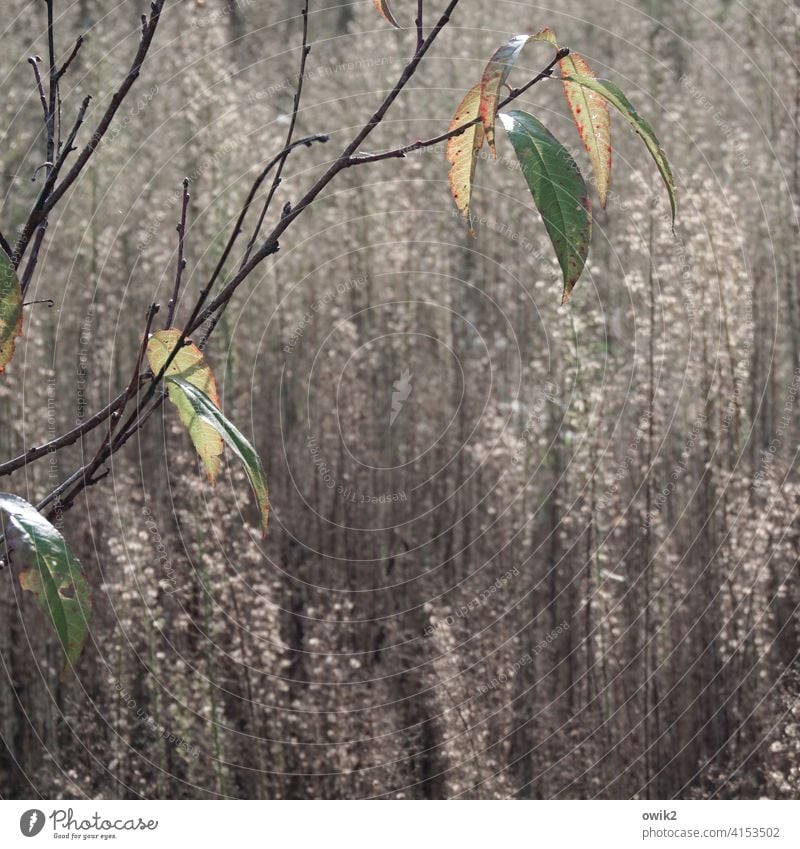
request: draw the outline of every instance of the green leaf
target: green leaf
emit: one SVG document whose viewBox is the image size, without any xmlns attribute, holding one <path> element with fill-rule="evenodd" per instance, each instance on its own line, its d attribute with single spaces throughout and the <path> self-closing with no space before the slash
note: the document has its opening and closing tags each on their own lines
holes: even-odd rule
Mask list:
<svg viewBox="0 0 800 849">
<path fill-rule="evenodd" d="M 563 77 L 564 81 L 576 83 L 602 96 L 624 116 L 634 130 L 641 138 L 656 164 L 668 192 L 673 224 L 676 216 L 676 196 L 673 176 L 666 156 L 650 125 L 639 114 L 617 85 L 607 80 L 596 79 L 578 73 Z"/>
<path fill-rule="evenodd" d="M 211 483 L 215 484 L 220 468 L 220 457 L 224 447 L 223 442 L 215 429 L 196 416 L 191 405 L 180 390 L 173 386 L 168 386 L 169 399 L 179 411 L 180 418 L 201 458 Z M 219 403 L 215 378 L 200 349 L 192 343 L 186 343 L 176 354 L 166 372 L 166 377 L 177 376 L 191 383 L 202 392 L 218 407 Z M 146 351 L 150 367 L 154 374 L 159 374 L 168 357 L 180 340 L 182 334 L 177 328 L 155 332 L 148 342 Z"/>
<path fill-rule="evenodd" d="M 13 357 L 16 340 L 21 334 L 22 326 L 22 294 L 20 284 L 15 270 L 11 261 L 4 251 L 0 250 L 0 374 L 4 372 L 5 367 Z"/>
<path fill-rule="evenodd" d="M 591 236 L 591 208 L 586 185 L 577 165 L 569 153 L 537 118 L 522 111 L 515 110 L 499 115 L 511 141 L 534 200 L 546 227 L 563 273 L 564 285 L 562 304 L 566 302 L 585 265 Z"/>
<path fill-rule="evenodd" d="M 58 530 L 24 499 L 10 493 L 0 493 L 0 509 L 8 515 L 12 526 L 21 536 L 21 544 L 18 550 L 15 546 L 12 556 L 15 560 L 19 557 L 24 566 L 19 578 L 21 588 L 37 595 L 41 607 L 54 626 L 66 658 L 65 671 L 76 662 L 86 641 L 91 603 L 89 588 L 78 561 L 70 551 Z M 7 533 L 5 545 L 10 546 Z"/>
<path fill-rule="evenodd" d="M 169 376 L 166 381 L 181 390 L 188 400 L 197 416 L 216 430 L 225 442 L 234 452 L 243 464 L 253 490 L 261 514 L 262 533 L 266 535 L 269 512 L 269 505 L 267 483 L 261 460 L 252 445 L 203 392 L 183 378 Z"/>
</svg>

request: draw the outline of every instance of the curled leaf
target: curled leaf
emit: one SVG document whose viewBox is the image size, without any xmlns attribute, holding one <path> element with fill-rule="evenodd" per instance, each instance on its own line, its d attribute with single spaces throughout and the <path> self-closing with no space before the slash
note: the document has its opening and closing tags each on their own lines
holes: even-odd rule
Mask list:
<svg viewBox="0 0 800 849">
<path fill-rule="evenodd" d="M 657 167 L 668 192 L 673 224 L 676 216 L 676 196 L 673 176 L 667 158 L 648 122 L 641 117 L 619 87 L 607 80 L 595 79 L 589 76 L 577 74 L 572 74 L 564 79 L 568 82 L 576 83 L 600 95 L 620 112 L 643 141 Z"/>
<path fill-rule="evenodd" d="M 560 60 L 564 93 L 580 136 L 589 157 L 601 206 L 605 208 L 610 180 L 612 153 L 610 134 L 610 113 L 607 101 L 597 93 L 568 79 L 573 76 L 596 78 L 590 67 L 579 54 L 572 53 Z"/>
<path fill-rule="evenodd" d="M 181 377 L 167 378 L 168 385 L 173 386 L 183 394 L 191 405 L 196 416 L 216 431 L 242 462 L 257 501 L 261 517 L 262 533 L 266 535 L 269 512 L 269 502 L 266 478 L 260 458 L 254 448 L 238 429 L 222 414 L 217 405 L 203 392 L 194 385 Z"/>
<path fill-rule="evenodd" d="M 495 137 L 495 116 L 497 112 L 500 90 L 506 82 L 512 68 L 522 50 L 529 40 L 547 42 L 557 48 L 555 35 L 551 29 L 546 28 L 533 35 L 521 34 L 515 36 L 495 51 L 486 66 L 481 79 L 481 95 L 479 112 L 489 147 L 496 158 Z"/>
<path fill-rule="evenodd" d="M 469 127 L 462 133 L 447 140 L 446 158 L 451 165 L 448 176 L 452 196 L 457 208 L 470 224 L 470 233 L 472 231 L 470 208 L 473 181 L 477 160 L 477 156 L 483 145 L 484 133 L 482 124 L 478 122 Z M 449 126 L 449 131 L 478 118 L 481 89 L 479 82 L 466 94 L 457 109 Z"/>
<path fill-rule="evenodd" d="M 22 294 L 20 284 L 15 270 L 9 258 L 4 251 L 0 250 L 0 374 L 4 372 L 5 367 L 13 357 L 16 340 L 21 334 L 22 326 Z"/>
<path fill-rule="evenodd" d="M 384 19 L 393 26 L 397 28 L 401 28 L 399 24 L 394 17 L 389 4 L 388 0 L 373 0 L 374 6 Z"/>
<path fill-rule="evenodd" d="M 70 551 L 58 530 L 24 499 L 10 493 L 0 493 L 0 509 L 8 515 L 11 525 L 18 537 L 19 544 L 13 549 L 12 560 L 21 562 L 22 568 L 19 577 L 20 587 L 35 594 L 42 609 L 54 627 L 66 658 L 65 671 L 76 662 L 82 651 L 88 634 L 88 621 L 91 610 L 90 592 L 79 562 Z"/>
<path fill-rule="evenodd" d="M 535 116 L 515 110 L 499 115 L 511 141 L 537 208 L 540 213 L 562 269 L 564 284 L 562 303 L 566 303 L 585 265 L 591 234 L 591 209 L 585 182 L 576 163 L 569 153 Z"/>
<path fill-rule="evenodd" d="M 489 147 L 496 158 L 495 135 L 494 126 L 499 94 L 502 87 L 505 83 L 513 66 L 530 36 L 524 34 L 515 36 L 495 51 L 484 69 L 480 84 L 480 96 L 479 113 Z"/>
<path fill-rule="evenodd" d="M 216 430 L 203 420 L 198 418 L 190 402 L 175 384 L 167 382 L 169 399 L 177 408 L 181 419 L 201 459 L 212 484 L 216 482 L 220 468 L 220 459 L 224 446 L 223 442 Z M 179 377 L 193 385 L 207 396 L 218 408 L 219 402 L 215 378 L 202 353 L 196 345 L 188 343 L 181 348 L 166 371 L 165 377 Z M 151 370 L 156 374 L 160 372 L 169 355 L 180 340 L 181 332 L 175 328 L 154 333 L 148 343 L 146 351 Z"/>
</svg>

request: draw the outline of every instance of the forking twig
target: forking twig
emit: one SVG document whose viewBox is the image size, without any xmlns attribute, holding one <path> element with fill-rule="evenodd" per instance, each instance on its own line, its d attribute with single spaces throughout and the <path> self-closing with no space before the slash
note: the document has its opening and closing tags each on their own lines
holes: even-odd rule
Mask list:
<svg viewBox="0 0 800 849">
<path fill-rule="evenodd" d="M 290 127 L 289 142 L 264 169 L 256 180 L 240 213 L 222 256 L 208 282 L 201 292 L 177 343 L 158 373 L 150 379 L 148 389 L 137 401 L 136 408 L 121 427 L 116 428 L 116 436 L 104 442 L 94 459 L 71 475 L 38 506 L 42 509 L 68 491 L 63 509 L 70 507 L 79 492 L 97 480 L 94 474 L 104 462 L 137 433 L 164 399 L 163 391 L 156 396 L 167 369 L 191 334 L 205 324 L 204 343 L 213 330 L 217 320 L 237 290 L 259 264 L 279 250 L 279 238 L 341 171 L 352 166 L 392 158 L 401 158 L 410 151 L 431 146 L 458 135 L 477 122 L 472 121 L 435 137 L 376 154 L 357 154 L 358 149 L 380 122 L 413 75 L 422 59 L 447 23 L 459 0 L 451 0 L 444 12 L 380 105 L 339 155 L 294 206 L 286 208 L 258 249 L 250 254 L 265 214 L 259 217 L 259 225 L 248 249 L 248 258 L 207 307 L 203 307 L 230 254 L 252 201 L 271 168 L 278 166 L 277 178 L 290 151 L 301 144 L 327 140 L 327 136 L 312 136 L 292 142 L 293 123 Z M 570 50 L 562 47 L 543 70 L 521 87 L 511 91 L 497 108 L 502 108 L 540 81 L 551 76 L 554 67 Z M 303 42 L 306 47 L 308 16 L 304 16 Z M 301 74 L 297 84 L 300 92 L 304 66 L 301 62 Z M 267 199 L 267 208 L 274 193 L 271 189 Z M 137 391 L 143 378 L 137 373 Z M 295 119 L 299 108 L 299 100 L 296 96 Z"/>
</svg>

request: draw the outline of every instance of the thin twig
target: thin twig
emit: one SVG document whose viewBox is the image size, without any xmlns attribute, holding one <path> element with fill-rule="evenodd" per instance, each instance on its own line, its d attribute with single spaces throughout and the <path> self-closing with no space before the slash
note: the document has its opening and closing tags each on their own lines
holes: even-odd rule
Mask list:
<svg viewBox="0 0 800 849">
<path fill-rule="evenodd" d="M 400 147 L 381 152 L 354 155 L 350 157 L 347 166 L 358 165 L 381 161 L 393 158 L 403 158 L 409 153 L 439 144 L 459 135 L 479 122 L 481 118 L 476 118 L 451 130 L 425 140 L 419 140 Z M 500 102 L 497 108 L 501 109 L 526 92 L 534 85 L 542 80 L 550 77 L 555 66 L 562 59 L 569 54 L 569 48 L 560 48 L 547 66 L 524 85 L 520 88 L 512 89 L 506 98 Z"/>
<path fill-rule="evenodd" d="M 423 10 L 424 0 L 417 0 L 417 14 L 415 22 L 417 37 L 417 44 L 416 49 L 418 52 L 424 42 L 423 23 Z"/>
<path fill-rule="evenodd" d="M 45 124 L 47 123 L 48 117 L 48 108 L 47 99 L 42 80 L 38 65 L 41 57 L 33 56 L 27 59 L 33 70 L 36 86 L 43 112 Z"/>
<path fill-rule="evenodd" d="M 118 409 L 113 412 L 110 418 L 108 433 L 104 445 L 108 444 L 129 400 L 137 393 L 141 384 L 140 378 L 141 370 L 150 336 L 153 321 L 161 307 L 156 303 L 151 303 L 146 315 L 145 325 L 143 334 L 131 379 L 126 389 L 122 395 L 122 400 Z"/>
<path fill-rule="evenodd" d="M 145 409 L 160 383 L 169 364 L 189 335 L 208 320 L 214 320 L 214 313 L 221 307 L 225 307 L 234 293 L 251 272 L 266 258 L 278 250 L 278 238 L 311 203 L 339 172 L 348 166 L 352 155 L 380 122 L 413 75 L 422 59 L 447 23 L 459 0 L 451 0 L 420 49 L 405 67 L 396 83 L 366 123 L 345 148 L 337 159 L 305 194 L 295 207 L 282 216 L 262 245 L 202 313 L 195 308 L 192 318 L 182 332 L 177 344 L 137 405 L 135 410 L 114 438 L 92 462 L 81 467 L 47 496 L 37 507 L 42 510 L 67 491 L 69 495 L 61 509 L 67 509 L 82 490 L 96 481 L 92 476 L 98 467 L 125 444 L 144 424 L 152 413 L 163 402 L 163 393 L 157 398 L 149 409 Z"/>
<path fill-rule="evenodd" d="M 23 454 L 0 465 L 0 477 L 8 475 L 48 454 L 59 450 L 75 443 L 83 436 L 93 430 L 105 421 L 119 408 L 123 401 L 126 393 L 122 392 L 104 408 L 78 426 L 45 444 L 31 448 Z M 148 379 L 145 375 L 140 375 L 140 383 Z"/>
<path fill-rule="evenodd" d="M 46 231 L 48 222 L 45 219 L 38 227 L 33 240 L 33 246 L 20 281 L 20 285 L 21 293 L 24 297 L 29 287 L 36 266 L 38 261 L 38 257 Z"/>
<path fill-rule="evenodd" d="M 188 178 L 184 178 L 180 221 L 176 228 L 178 235 L 178 248 L 177 265 L 173 293 L 168 305 L 165 327 L 167 329 L 172 327 L 180 290 L 183 273 L 186 266 L 185 251 L 185 236 L 187 213 L 190 198 Z"/>
<path fill-rule="evenodd" d="M 109 449 L 117 425 L 129 400 L 139 388 L 141 367 L 143 362 L 153 320 L 159 309 L 159 304 L 152 303 L 147 311 L 145 327 L 131 380 L 122 397 L 121 407 L 110 416 L 108 430 L 104 439 L 91 461 L 83 466 L 78 477 L 71 476 L 72 483 L 68 486 L 61 485 L 58 489 L 56 497 L 60 499 L 63 494 L 62 511 L 72 504 L 75 498 L 83 489 L 96 483 L 108 474 L 108 470 L 100 476 L 94 476 L 111 453 Z M 38 509 L 43 509 L 41 504 Z"/>
<path fill-rule="evenodd" d="M 293 150 L 302 145 L 309 147 L 315 142 L 326 143 L 329 139 L 328 134 L 318 134 L 295 140 L 282 150 L 266 164 L 254 182 L 237 219 L 236 223 L 223 252 L 213 272 L 196 305 L 189 323 L 196 319 L 196 314 L 203 305 L 210 291 L 222 272 L 238 237 L 242 231 L 244 221 L 257 192 L 273 168 Z"/>
<path fill-rule="evenodd" d="M 50 179 L 51 185 L 55 181 L 70 153 L 77 149 L 74 145 L 78 132 L 84 120 L 87 109 L 91 100 L 91 96 L 87 95 L 84 99 L 79 110 L 74 124 L 62 148 L 51 172 Z"/>
<path fill-rule="evenodd" d="M 291 144 L 299 110 L 305 74 L 306 61 L 311 49 L 308 43 L 308 20 L 309 0 L 304 0 L 302 15 L 303 24 L 300 65 L 290 121 L 285 142 L 284 148 L 288 148 Z M 263 223 L 276 191 L 281 182 L 281 177 L 286 158 L 285 156 L 279 163 L 265 202 L 263 206 L 253 233 L 249 241 L 239 268 L 244 266 L 249 258 L 262 227 Z"/>
<path fill-rule="evenodd" d="M 58 80 L 60 80 L 64 75 L 77 55 L 84 42 L 84 36 L 80 35 L 77 39 L 75 44 L 70 54 L 56 74 Z"/>
<path fill-rule="evenodd" d="M 54 180 L 48 179 L 20 233 L 13 259 L 14 265 L 18 267 L 35 230 L 72 185 L 79 176 L 106 133 L 124 99 L 140 74 L 141 68 L 149 50 L 158 25 L 165 0 L 152 0 L 150 20 L 143 18 L 142 32 L 137 50 L 129 70 L 119 87 L 113 95 L 96 129 L 59 185 L 54 185 Z"/>
<path fill-rule="evenodd" d="M 350 165 L 354 153 L 382 120 L 389 109 L 414 74 L 420 62 L 447 23 L 459 0 L 450 0 L 448 5 L 418 51 L 405 67 L 398 80 L 368 121 L 345 148 L 339 156 L 290 211 L 280 219 L 257 251 L 203 311 L 190 324 L 186 332 L 192 333 L 222 306 L 226 304 L 241 284 L 262 261 L 279 249 L 279 238 L 299 215 L 309 206 L 337 174 Z"/>
<path fill-rule="evenodd" d="M 53 0 L 46 0 L 47 12 L 47 26 L 49 73 L 47 133 L 47 161 L 54 164 L 56 147 L 56 106 L 58 99 L 58 71 L 55 58 L 55 40 Z"/>
</svg>

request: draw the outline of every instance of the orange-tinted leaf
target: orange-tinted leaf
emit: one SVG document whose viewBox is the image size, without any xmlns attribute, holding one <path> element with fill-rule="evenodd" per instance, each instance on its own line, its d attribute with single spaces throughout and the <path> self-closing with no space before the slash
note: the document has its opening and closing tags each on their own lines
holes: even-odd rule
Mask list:
<svg viewBox="0 0 800 849">
<path fill-rule="evenodd" d="M 605 208 L 610 179 L 612 152 L 610 136 L 610 111 L 607 101 L 597 93 L 577 83 L 563 79 L 563 87 L 565 96 L 584 146 L 589 156 L 595 179 L 595 184 L 602 208 Z M 560 69 L 563 76 L 578 75 L 595 79 L 595 75 L 587 63 L 579 54 L 572 53 L 559 61 Z"/>
<path fill-rule="evenodd" d="M 446 158 L 451 165 L 448 176 L 451 192 L 457 208 L 470 223 L 470 231 L 472 232 L 470 213 L 470 205 L 473 181 L 477 160 L 477 155 L 482 147 L 485 135 L 482 124 L 478 122 L 471 126 L 461 134 L 448 140 L 446 151 Z M 450 131 L 478 118 L 481 90 L 481 83 L 477 83 L 465 96 L 458 107 L 449 126 Z"/>
<path fill-rule="evenodd" d="M 4 252 L 0 249 L 0 374 L 4 371 L 5 367 L 13 357 L 16 340 L 21 334 L 22 326 L 22 294 L 20 284 L 15 270 L 10 260 Z"/>
<path fill-rule="evenodd" d="M 389 4 L 388 0 L 373 0 L 374 6 L 384 19 L 393 26 L 397 28 L 401 28 L 399 24 L 394 17 Z"/>
<path fill-rule="evenodd" d="M 523 48 L 529 39 L 529 35 L 516 35 L 495 51 L 484 69 L 480 85 L 480 96 L 479 113 L 486 136 L 487 141 L 492 153 L 496 158 L 495 137 L 495 118 L 500 90 L 505 83 L 512 68 Z"/>
<path fill-rule="evenodd" d="M 223 441 L 216 430 L 197 415 L 192 405 L 178 386 L 172 382 L 167 382 L 170 401 L 177 407 L 182 422 L 186 428 L 200 456 L 211 483 L 216 483 L 220 468 L 220 459 L 224 446 Z M 165 377 L 177 377 L 195 386 L 219 408 L 219 401 L 215 378 L 202 353 L 196 345 L 189 343 L 180 349 L 165 373 Z M 154 333 L 147 344 L 147 357 L 151 369 L 156 375 L 160 372 L 169 355 L 178 343 L 182 333 L 175 328 Z"/>
<path fill-rule="evenodd" d="M 655 163 L 667 190 L 670 204 L 673 226 L 677 210 L 676 203 L 676 192 L 674 180 L 668 160 L 652 128 L 646 120 L 641 117 L 622 91 L 613 82 L 583 75 L 571 75 L 567 81 L 579 84 L 604 98 L 622 114 L 642 140 Z"/>
<path fill-rule="evenodd" d="M 495 137 L 495 117 L 498 106 L 500 92 L 522 50 L 529 40 L 547 42 L 557 48 L 555 34 L 551 29 L 545 28 L 534 35 L 523 34 L 517 35 L 496 50 L 485 67 L 481 81 L 480 117 L 485 131 L 487 141 L 492 153 L 496 158 Z"/>
</svg>

